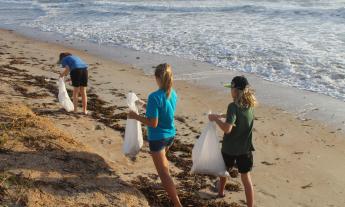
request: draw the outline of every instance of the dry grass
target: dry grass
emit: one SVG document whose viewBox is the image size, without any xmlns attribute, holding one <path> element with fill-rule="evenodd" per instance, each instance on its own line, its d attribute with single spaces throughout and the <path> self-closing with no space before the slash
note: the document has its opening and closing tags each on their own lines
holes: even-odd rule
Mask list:
<svg viewBox="0 0 345 207">
<path fill-rule="evenodd" d="M 12 139 L 12 142 L 17 141 L 21 141 L 25 145 L 30 148 L 35 148 L 36 150 L 43 149 L 53 149 L 70 148 L 77 143 L 72 139 L 54 127 L 53 123 L 47 118 L 37 116 L 27 107 L 23 105 L 17 104 L 14 105 L 9 103 L 0 103 L 0 123 L 1 139 L 0 143 L 4 144 Z"/>
<path fill-rule="evenodd" d="M 29 108 L 19 103 L 16 104 L 4 102 L 0 102 L 0 191 L 0 205 L 9 206 L 112 206 L 146 206 L 146 202 L 143 196 L 135 189 L 130 187 L 115 174 L 113 170 L 103 158 L 98 155 L 88 151 L 82 144 L 78 143 L 71 137 L 54 127 L 54 123 L 49 119 L 35 115 Z"/>
</svg>

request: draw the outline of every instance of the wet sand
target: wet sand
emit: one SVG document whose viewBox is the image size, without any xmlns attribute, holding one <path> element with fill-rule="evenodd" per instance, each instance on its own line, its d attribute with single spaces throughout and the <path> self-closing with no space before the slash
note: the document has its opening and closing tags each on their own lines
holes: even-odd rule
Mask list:
<svg viewBox="0 0 345 207">
<path fill-rule="evenodd" d="M 25 104 L 38 115 L 49 118 L 58 128 L 110 163 L 120 179 L 143 192 L 151 206 L 169 206 L 167 198 L 159 183 L 146 143 L 136 159 L 130 160 L 122 155 L 122 140 L 125 124 L 127 107 L 125 101 L 125 95 L 132 91 L 145 100 L 149 93 L 156 89 L 154 78 L 146 75 L 139 69 L 113 61 L 106 60 L 94 55 L 63 46 L 25 38 L 10 31 L 2 30 L 0 40 L 0 102 L 20 102 Z M 345 206 L 345 178 L 342 176 L 345 170 L 345 135 L 341 129 L 328 127 L 325 123 L 314 120 L 300 118 L 281 109 L 260 105 L 256 110 L 256 116 L 254 136 L 256 149 L 253 173 L 257 206 Z M 244 206 L 244 193 L 238 176 L 230 179 L 225 198 L 215 199 L 216 193 L 212 192 L 212 186 L 215 178 L 211 176 L 190 175 L 191 161 L 191 150 L 194 142 L 207 122 L 206 115 L 209 109 L 215 112 L 225 112 L 227 105 L 231 100 L 228 94 L 203 86 L 197 86 L 184 81 L 175 81 L 175 88 L 180 98 L 176 119 L 177 133 L 176 142 L 168 156 L 172 166 L 171 172 L 177 184 L 183 203 L 187 206 Z M 89 109 L 92 115 L 68 114 L 61 110 L 56 98 L 57 92 L 56 81 L 59 69 L 55 64 L 60 51 L 69 51 L 83 58 L 89 65 Z"/>
</svg>

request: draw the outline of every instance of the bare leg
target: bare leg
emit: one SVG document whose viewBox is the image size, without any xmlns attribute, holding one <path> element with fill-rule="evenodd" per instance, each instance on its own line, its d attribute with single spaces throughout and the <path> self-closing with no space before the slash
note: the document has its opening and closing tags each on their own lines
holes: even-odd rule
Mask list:
<svg viewBox="0 0 345 207">
<path fill-rule="evenodd" d="M 78 98 L 80 90 L 80 88 L 78 87 L 74 87 L 73 92 L 73 100 L 74 108 L 74 112 L 77 112 L 78 110 Z"/>
<path fill-rule="evenodd" d="M 166 148 L 165 146 L 165 154 L 167 154 L 171 146 L 167 146 Z"/>
<path fill-rule="evenodd" d="M 182 207 L 182 205 L 177 194 L 176 188 L 172 178 L 170 175 L 169 170 L 169 164 L 165 154 L 165 150 L 162 150 L 158 152 L 153 152 L 151 153 L 153 160 L 154 163 L 159 176 L 162 182 L 162 184 L 169 196 L 175 207 Z"/>
<path fill-rule="evenodd" d="M 223 197 L 224 195 L 224 191 L 226 183 L 226 179 L 228 178 L 225 177 L 220 177 L 219 185 L 218 194 L 219 196 Z"/>
<path fill-rule="evenodd" d="M 82 103 L 83 111 L 84 114 L 87 114 L 87 100 L 86 87 L 80 87 L 80 91 L 82 99 Z"/>
<path fill-rule="evenodd" d="M 246 198 L 247 203 L 247 207 L 254 207 L 254 192 L 252 183 L 250 173 L 248 172 L 249 173 L 241 174 L 241 179 L 244 186 Z"/>
</svg>

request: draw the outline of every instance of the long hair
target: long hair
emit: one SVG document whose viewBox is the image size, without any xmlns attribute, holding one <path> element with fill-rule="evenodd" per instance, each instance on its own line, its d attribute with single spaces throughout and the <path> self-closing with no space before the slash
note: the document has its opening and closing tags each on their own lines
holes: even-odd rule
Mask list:
<svg viewBox="0 0 345 207">
<path fill-rule="evenodd" d="M 73 54 L 69 53 L 70 52 L 62 52 L 64 53 L 60 53 L 59 56 L 58 64 L 61 64 L 61 62 L 63 58 Z"/>
<path fill-rule="evenodd" d="M 256 99 L 254 90 L 249 86 L 251 85 L 247 85 L 243 90 L 238 89 L 234 89 L 237 90 L 237 97 L 234 98 L 234 100 L 235 104 L 242 108 L 252 108 L 256 106 L 257 106 L 257 101 Z"/>
<path fill-rule="evenodd" d="M 170 96 L 171 91 L 173 83 L 173 77 L 172 70 L 170 65 L 166 63 L 162 64 L 160 64 L 156 67 L 155 72 L 155 77 L 159 79 L 161 82 L 161 87 L 166 93 L 166 97 L 169 98 Z"/>
</svg>

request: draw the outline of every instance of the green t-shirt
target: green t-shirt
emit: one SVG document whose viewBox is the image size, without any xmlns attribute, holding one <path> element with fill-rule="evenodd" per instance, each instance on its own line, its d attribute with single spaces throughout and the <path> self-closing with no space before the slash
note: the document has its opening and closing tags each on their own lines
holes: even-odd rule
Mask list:
<svg viewBox="0 0 345 207">
<path fill-rule="evenodd" d="M 255 151 L 252 142 L 252 134 L 254 118 L 254 108 L 242 108 L 238 106 L 233 102 L 228 105 L 226 122 L 233 125 L 231 132 L 227 134 L 224 134 L 222 146 L 222 152 L 229 155 L 240 155 L 245 154 L 251 151 Z"/>
</svg>

